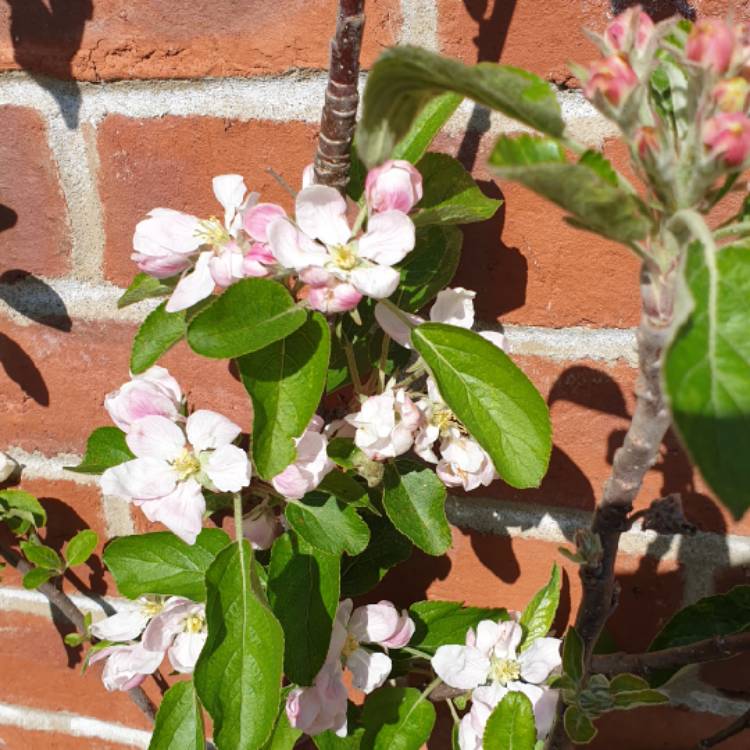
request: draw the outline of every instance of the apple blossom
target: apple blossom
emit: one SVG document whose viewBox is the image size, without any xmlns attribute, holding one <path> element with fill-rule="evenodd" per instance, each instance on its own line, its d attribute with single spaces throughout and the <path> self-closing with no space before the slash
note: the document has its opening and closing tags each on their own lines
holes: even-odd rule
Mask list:
<svg viewBox="0 0 750 750">
<path fill-rule="evenodd" d="M 18 466 L 17 462 L 7 454 L 3 452 L 0 452 L 0 483 L 4 482 L 10 478 L 16 470 Z"/>
<path fill-rule="evenodd" d="M 455 427 L 451 427 L 440 445 L 440 457 L 436 467 L 436 473 L 443 483 L 449 486 L 462 486 L 465 491 L 471 491 L 480 486 L 489 486 L 498 476 L 491 458 L 478 442 Z"/>
<path fill-rule="evenodd" d="M 268 275 L 268 267 L 274 265 L 276 261 L 268 244 L 268 227 L 273 220 L 286 215 L 284 209 L 279 205 L 268 203 L 258 203 L 244 212 L 242 220 L 243 227 L 253 243 L 243 259 L 243 275 L 247 277 L 260 277 Z"/>
<path fill-rule="evenodd" d="M 719 109 L 724 112 L 745 112 L 750 104 L 750 85 L 744 78 L 738 77 L 733 78 L 720 81 L 713 89 L 712 95 Z"/>
<path fill-rule="evenodd" d="M 290 725 L 311 736 L 330 730 L 340 737 L 347 736 L 347 702 L 348 693 L 343 681 L 342 667 L 338 659 L 327 661 L 318 673 L 310 687 L 294 688 L 287 696 L 285 709 Z"/>
<path fill-rule="evenodd" d="M 144 630 L 141 643 L 145 649 L 166 654 L 174 670 L 181 673 L 192 673 L 207 637 L 204 605 L 181 597 L 171 597 L 165 603 L 161 611 L 153 617 Z"/>
<path fill-rule="evenodd" d="M 639 6 L 633 6 L 616 16 L 608 25 L 604 33 L 604 39 L 613 52 L 629 53 L 634 47 L 637 51 L 642 51 L 647 47 L 655 28 L 653 21 Z"/>
<path fill-rule="evenodd" d="M 102 475 L 101 486 L 105 494 L 117 495 L 133 502 L 140 507 L 149 520 L 161 522 L 187 543 L 192 545 L 201 529 L 205 503 L 202 486 L 214 491 L 236 492 L 250 483 L 251 469 L 247 454 L 233 443 L 242 429 L 223 416 L 209 410 L 198 410 L 188 417 L 184 429 L 162 416 L 147 416 L 133 422 L 125 442 L 137 458 L 106 470 Z"/>
<path fill-rule="evenodd" d="M 365 183 L 365 196 L 369 210 L 373 212 L 379 212 L 394 210 L 409 213 L 414 206 L 422 197 L 423 193 L 421 173 L 409 162 L 404 160 L 388 160 L 381 165 L 370 170 L 367 175 Z"/>
<path fill-rule="evenodd" d="M 156 596 L 139 597 L 135 602 L 129 602 L 122 607 L 113 615 L 92 624 L 90 630 L 93 635 L 98 639 L 116 642 L 121 641 L 130 641 L 139 637 L 151 620 L 163 610 L 166 601 L 165 597 Z"/>
<path fill-rule="evenodd" d="M 750 155 L 750 118 L 741 113 L 721 113 L 705 122 L 703 134 L 703 142 L 714 157 L 720 157 L 726 166 L 734 168 L 740 167 Z"/>
<path fill-rule="evenodd" d="M 134 644 L 109 646 L 96 651 L 89 659 L 89 665 L 105 659 L 107 660 L 102 673 L 102 681 L 107 691 L 127 691 L 141 684 L 146 677 L 154 672 L 160 665 L 164 656 L 163 652 L 151 651 L 144 648 L 140 642 Z"/>
<path fill-rule="evenodd" d="M 714 18 L 699 19 L 693 26 L 687 40 L 685 48 L 686 58 L 719 74 L 725 74 L 730 66 L 735 49 L 736 38 L 731 26 L 722 19 Z"/>
<path fill-rule="evenodd" d="M 321 417 L 314 415 L 302 436 L 295 441 L 297 453 L 296 460 L 270 481 L 275 490 L 287 498 L 294 499 L 301 499 L 306 493 L 315 489 L 335 465 L 327 456 L 327 438 L 322 432 L 324 423 Z"/>
<path fill-rule="evenodd" d="M 592 63 L 588 71 L 588 78 L 584 87 L 584 93 L 587 98 L 593 100 L 597 94 L 602 95 L 612 106 L 619 107 L 635 88 L 638 84 L 638 78 L 626 60 L 619 55 L 613 55 L 607 58 Z"/>
<path fill-rule="evenodd" d="M 277 514 L 264 503 L 252 509 L 243 519 L 242 529 L 243 537 L 248 540 L 253 548 L 261 550 L 269 549 L 277 537 L 283 533 L 283 528 Z"/>
<path fill-rule="evenodd" d="M 133 422 L 145 416 L 158 415 L 173 420 L 179 418 L 182 399 L 182 393 L 179 385 L 166 369 L 155 365 L 140 375 L 131 375 L 131 380 L 105 396 L 104 405 L 116 426 L 127 433 Z"/>
<path fill-rule="evenodd" d="M 361 405 L 359 412 L 348 415 L 345 419 L 356 428 L 354 442 L 367 457 L 376 460 L 381 460 L 398 456 L 408 451 L 413 444 L 414 434 L 422 420 L 421 413 L 404 389 L 389 387 L 383 393 L 367 398 Z"/>
<path fill-rule="evenodd" d="M 272 221 L 268 229 L 269 244 L 275 257 L 282 266 L 300 272 L 316 269 L 316 286 L 325 286 L 335 280 L 349 284 L 360 294 L 376 298 L 386 297 L 394 292 L 399 282 L 399 272 L 391 266 L 400 261 L 413 249 L 415 241 L 414 225 L 407 215 L 399 211 L 392 210 L 372 215 L 368 221 L 367 231 L 357 238 L 353 237 L 346 217 L 347 205 L 345 199 L 332 187 L 313 185 L 300 191 L 296 199 L 296 225 L 288 219 L 278 218 Z"/>
<path fill-rule="evenodd" d="M 357 307 L 363 296 L 351 283 L 339 281 L 322 268 L 314 267 L 301 272 L 300 279 L 307 284 L 305 288 L 304 295 L 312 309 L 317 310 L 325 314 L 331 314 L 350 311 Z"/>
</svg>

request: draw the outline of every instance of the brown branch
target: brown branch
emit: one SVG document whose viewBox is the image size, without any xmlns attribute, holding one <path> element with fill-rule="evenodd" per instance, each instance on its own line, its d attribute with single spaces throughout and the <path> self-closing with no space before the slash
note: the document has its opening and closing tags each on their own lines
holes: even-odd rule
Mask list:
<svg viewBox="0 0 750 750">
<path fill-rule="evenodd" d="M 700 741 L 697 746 L 697 750 L 704 750 L 715 746 L 745 730 L 750 729 L 750 709 L 736 720 L 715 734 Z"/>
<path fill-rule="evenodd" d="M 358 92 L 359 62 L 364 23 L 364 0 L 339 0 L 339 10 L 335 35 L 331 43 L 329 74 L 321 120 L 320 133 L 314 165 L 316 183 L 334 187 L 343 192 L 347 185 L 351 159 L 350 155 L 359 97 Z"/>
<path fill-rule="evenodd" d="M 75 628 L 79 633 L 83 633 L 85 629 L 84 615 L 72 600 L 52 582 L 47 582 L 38 586 L 37 590 L 45 596 L 52 606 L 56 608 Z M 156 708 L 141 687 L 135 687 L 128 691 L 129 697 L 148 719 L 153 723 L 155 719 Z M 0 555 L 23 575 L 32 570 L 33 566 L 10 549 L 0 545 Z"/>
</svg>

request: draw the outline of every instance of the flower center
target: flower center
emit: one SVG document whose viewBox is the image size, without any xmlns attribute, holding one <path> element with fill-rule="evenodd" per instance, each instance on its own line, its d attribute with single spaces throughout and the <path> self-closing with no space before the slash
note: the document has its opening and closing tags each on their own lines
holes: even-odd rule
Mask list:
<svg viewBox="0 0 750 750">
<path fill-rule="evenodd" d="M 198 633 L 202 631 L 204 626 L 204 617 L 200 614 L 192 614 L 185 619 L 184 626 L 185 632 L 192 633 Z"/>
<path fill-rule="evenodd" d="M 329 251 L 335 265 L 342 270 L 352 270 L 357 264 L 357 255 L 355 247 L 351 243 L 344 245 L 337 245 L 329 247 Z"/>
<path fill-rule="evenodd" d="M 205 243 L 214 247 L 220 247 L 229 242 L 231 238 L 223 224 L 220 220 L 215 217 L 211 217 L 210 219 L 199 222 L 200 227 L 196 233 Z"/>
<path fill-rule="evenodd" d="M 347 638 L 342 650 L 342 656 L 346 659 L 352 654 L 359 648 L 359 643 L 351 634 L 347 634 Z"/>
<path fill-rule="evenodd" d="M 159 614 L 162 610 L 164 606 L 162 599 L 150 599 L 142 603 L 141 608 L 142 613 L 149 617 L 153 617 Z"/>
<path fill-rule="evenodd" d="M 185 448 L 182 453 L 173 463 L 173 467 L 178 474 L 180 482 L 186 479 L 190 476 L 199 472 L 201 467 L 198 458 L 192 452 Z"/>
<path fill-rule="evenodd" d="M 492 680 L 501 684 L 505 685 L 509 682 L 520 679 L 520 665 L 518 661 L 511 659 L 499 659 L 493 657 L 491 662 L 490 675 Z"/>
</svg>

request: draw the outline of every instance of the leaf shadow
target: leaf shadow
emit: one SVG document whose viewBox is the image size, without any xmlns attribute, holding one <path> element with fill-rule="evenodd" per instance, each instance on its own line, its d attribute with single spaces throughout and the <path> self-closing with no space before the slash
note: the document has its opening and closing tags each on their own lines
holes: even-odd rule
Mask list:
<svg viewBox="0 0 750 750">
<path fill-rule="evenodd" d="M 72 331 L 72 320 L 60 295 L 48 284 L 29 272 L 19 269 L 13 269 L 4 272 L 0 277 L 0 298 L 10 307 L 20 314 L 35 322 L 45 325 L 64 332 Z"/>
<path fill-rule="evenodd" d="M 24 392 L 28 396 L 41 406 L 48 407 L 50 402 L 49 392 L 42 374 L 27 353 L 14 341 L 0 331 L 0 362 L 8 377 L 18 385 Z"/>
</svg>

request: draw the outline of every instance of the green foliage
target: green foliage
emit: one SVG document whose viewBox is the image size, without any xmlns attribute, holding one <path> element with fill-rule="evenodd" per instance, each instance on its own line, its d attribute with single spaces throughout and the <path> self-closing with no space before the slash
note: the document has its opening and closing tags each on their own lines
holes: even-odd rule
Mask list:
<svg viewBox="0 0 750 750">
<path fill-rule="evenodd" d="M 264 750 L 293 750 L 297 742 L 302 735 L 302 731 L 291 726 L 288 719 L 285 709 L 285 702 L 288 694 L 292 688 L 288 687 L 282 691 L 280 706 L 277 719 L 271 737 L 264 746 Z"/>
<path fill-rule="evenodd" d="M 525 694 L 517 691 L 511 691 L 505 695 L 501 702 L 495 707 L 487 721 L 484 732 L 482 745 L 485 750 L 533 750 L 536 742 L 536 732 L 533 709 L 531 702 Z"/>
<path fill-rule="evenodd" d="M 340 561 L 338 557 L 319 550 L 287 532 L 279 537 L 273 545 L 268 572 L 268 595 L 270 606 L 282 626 L 285 637 L 284 671 L 287 678 L 298 685 L 310 685 L 325 661 L 339 598 L 340 586 Z"/>
<path fill-rule="evenodd" d="M 424 359 L 432 374 L 446 403 L 490 456 L 500 477 L 514 488 L 538 487 L 547 469 L 551 451 L 551 429 L 548 408 L 540 394 L 524 374 L 503 351 L 472 331 L 439 323 L 426 323 L 412 330 L 412 343 Z"/>
<path fill-rule="evenodd" d="M 209 358 L 235 358 L 261 349 L 288 336 L 305 323 L 307 316 L 305 310 L 295 304 L 288 291 L 280 284 L 274 281 L 258 278 L 247 278 L 239 281 L 228 288 L 207 307 L 192 319 L 188 326 L 187 340 L 194 352 Z"/>
<path fill-rule="evenodd" d="M 29 562 L 39 567 L 62 573 L 64 566 L 60 557 L 56 551 L 38 541 L 21 541 L 19 544 L 21 550 Z"/>
<path fill-rule="evenodd" d="M 24 588 L 29 589 L 34 589 L 45 583 L 55 576 L 60 574 L 55 570 L 45 568 L 37 567 L 24 574 L 22 581 Z"/>
<path fill-rule="evenodd" d="M 203 718 L 201 708 L 197 698 L 192 679 L 175 683 L 164 695 L 157 714 L 153 733 L 148 750 L 204 750 L 205 746 Z"/>
<path fill-rule="evenodd" d="M 570 706 L 566 708 L 564 715 L 564 727 L 568 737 L 577 744 L 587 744 L 591 742 L 597 734 L 597 730 L 594 725 L 591 719 L 583 710 L 576 706 Z"/>
<path fill-rule="evenodd" d="M 451 545 L 451 531 L 445 513 L 446 488 L 432 469 L 410 460 L 400 460 L 387 464 L 383 485 L 383 506 L 387 515 L 395 527 L 421 549 L 431 555 L 442 555 Z"/>
<path fill-rule="evenodd" d="M 560 571 L 557 565 L 553 564 L 551 575 L 547 584 L 537 592 L 522 613 L 520 622 L 524 629 L 525 636 L 520 649 L 522 651 L 529 647 L 538 638 L 546 636 L 554 620 L 558 608 L 560 592 Z"/>
<path fill-rule="evenodd" d="M 98 535 L 92 529 L 84 529 L 77 533 L 68 543 L 64 554 L 67 567 L 74 567 L 82 564 L 86 562 L 92 554 L 98 543 Z"/>
<path fill-rule="evenodd" d="M 330 358 L 330 335 L 327 322 L 320 313 L 314 313 L 305 323 L 290 335 L 260 350 L 239 358 L 237 364 L 244 385 L 252 399 L 254 412 L 253 427 L 253 459 L 259 475 L 267 481 L 285 469 L 296 457 L 294 439 L 300 437 L 314 414 L 323 392 Z"/>
<path fill-rule="evenodd" d="M 117 304 L 118 310 L 145 299 L 163 296 L 172 292 L 179 276 L 173 277 L 169 279 L 158 279 L 145 273 L 137 273 L 133 280 L 127 289 L 118 300 Z"/>
<path fill-rule="evenodd" d="M 364 730 L 360 746 L 362 750 L 419 750 L 430 736 L 436 717 L 434 706 L 414 688 L 398 688 L 384 687 L 370 694 L 365 701 L 360 720 Z"/>
<path fill-rule="evenodd" d="M 506 609 L 464 607 L 460 602 L 442 601 L 421 601 L 410 606 L 410 615 L 415 624 L 415 632 L 409 644 L 423 651 L 434 652 L 440 645 L 457 644 L 464 645 L 469 628 L 474 628 L 483 620 L 501 621 L 510 619 Z"/>
<path fill-rule="evenodd" d="M 750 253 L 745 245 L 725 247 L 719 251 L 695 241 L 689 248 L 685 265 L 683 295 L 693 299 L 693 310 L 674 336 L 665 358 L 664 379 L 675 424 L 683 441 L 706 481 L 736 518 L 741 518 L 750 503 L 750 461 L 746 460 L 750 452 L 750 338 L 747 334 L 750 329 Z"/>
<path fill-rule="evenodd" d="M 225 548 L 218 556 L 206 573 L 207 602 L 206 609 L 208 637 L 196 665 L 194 679 L 198 695 L 214 721 L 214 739 L 218 750 L 259 750 L 267 742 L 275 725 L 280 698 L 284 644 L 283 630 L 258 591 L 258 583 L 252 570 L 253 553 L 249 543 L 243 541 Z"/>
<path fill-rule="evenodd" d="M 573 626 L 569 627 L 564 639 L 563 646 L 562 661 L 563 673 L 571 678 L 577 685 L 583 677 L 584 663 L 584 645 L 582 639 Z"/>
<path fill-rule="evenodd" d="M 12 532 L 16 534 L 24 534 L 32 527 L 39 529 L 45 526 L 47 521 L 46 511 L 35 497 L 29 493 L 18 489 L 0 490 L 0 520 L 4 521 Z"/>
<path fill-rule="evenodd" d="M 115 427 L 108 426 L 95 429 L 88 438 L 85 454 L 80 464 L 72 467 L 64 467 L 69 471 L 87 474 L 101 474 L 107 469 L 133 459 L 135 457 L 126 444 L 124 432 Z"/>
<path fill-rule="evenodd" d="M 444 92 L 455 92 L 539 130 L 554 136 L 562 135 L 564 127 L 555 93 L 547 83 L 531 73 L 507 66 L 490 63 L 468 66 L 422 49 L 409 46 L 400 46 L 388 50 L 381 55 L 369 75 L 363 101 L 363 114 L 357 130 L 358 153 L 367 166 L 371 167 L 387 159 L 393 151 L 395 145 L 411 128 L 415 118 L 432 99 Z"/>
<path fill-rule="evenodd" d="M 231 542 L 226 533 L 218 529 L 203 529 L 192 547 L 170 532 L 158 532 L 122 537 L 114 540 L 105 547 L 103 559 L 115 579 L 119 592 L 131 600 L 147 593 L 180 596 L 203 602 L 206 598 L 205 575 L 218 553 Z"/>
<path fill-rule="evenodd" d="M 185 311 L 173 312 L 167 312 L 165 308 L 168 303 L 164 302 L 149 314 L 141 325 L 134 339 L 130 362 L 130 369 L 135 374 L 141 374 L 156 363 L 158 359 L 185 336 L 186 328 L 186 316 Z"/>
</svg>

